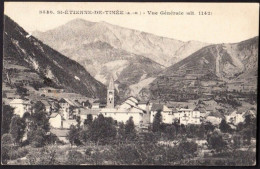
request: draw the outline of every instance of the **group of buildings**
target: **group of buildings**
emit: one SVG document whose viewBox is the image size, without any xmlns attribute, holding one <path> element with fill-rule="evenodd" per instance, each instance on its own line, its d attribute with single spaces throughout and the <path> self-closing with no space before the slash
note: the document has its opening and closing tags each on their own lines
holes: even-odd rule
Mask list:
<svg viewBox="0 0 260 169">
<path fill-rule="evenodd" d="M 120 104 L 115 105 L 115 91 L 114 82 L 111 78 L 108 88 L 107 93 L 107 101 L 106 105 L 103 104 L 95 100 L 89 107 L 89 103 L 76 101 L 68 98 L 62 98 L 56 102 L 41 100 L 45 107 L 45 111 L 48 113 L 50 125 L 54 128 L 69 128 L 73 124 L 77 124 L 76 120 L 79 116 L 82 124 L 83 124 L 85 119 L 87 119 L 88 115 L 92 115 L 93 119 L 97 118 L 100 113 L 105 117 L 109 117 L 113 118 L 116 122 L 126 122 L 131 116 L 135 124 L 135 125 L 141 128 L 145 128 L 153 122 L 154 118 L 159 111 L 161 114 L 162 123 L 171 124 L 175 122 L 185 125 L 192 124 L 198 125 L 206 121 L 210 122 L 214 125 L 218 125 L 222 119 L 226 119 L 227 122 L 234 125 L 244 121 L 245 115 L 249 113 L 254 114 L 253 112 L 239 112 L 235 111 L 228 115 L 224 116 L 217 115 L 212 112 L 202 109 L 197 108 L 193 109 L 178 107 L 171 106 L 157 103 L 149 101 L 141 101 L 134 97 L 130 97 Z M 31 103 L 28 101 L 20 99 L 15 99 L 10 102 L 10 106 L 14 107 L 14 113 L 22 117 L 25 112 L 31 112 Z"/>
</svg>

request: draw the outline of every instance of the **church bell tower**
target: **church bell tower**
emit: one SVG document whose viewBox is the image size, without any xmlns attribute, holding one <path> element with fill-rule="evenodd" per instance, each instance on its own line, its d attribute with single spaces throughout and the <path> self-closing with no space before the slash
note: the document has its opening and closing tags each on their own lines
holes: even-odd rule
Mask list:
<svg viewBox="0 0 260 169">
<path fill-rule="evenodd" d="M 107 108 L 114 108 L 114 94 L 115 90 L 114 85 L 114 81 L 113 77 L 111 77 L 108 88 L 107 93 Z"/>
</svg>

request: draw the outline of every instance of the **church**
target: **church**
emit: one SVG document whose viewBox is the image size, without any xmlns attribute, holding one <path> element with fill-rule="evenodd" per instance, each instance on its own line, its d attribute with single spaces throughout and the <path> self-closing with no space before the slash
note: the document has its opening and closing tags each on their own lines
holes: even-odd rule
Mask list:
<svg viewBox="0 0 260 169">
<path fill-rule="evenodd" d="M 106 108 L 101 109 L 100 112 L 104 117 L 110 117 L 117 121 L 117 122 L 121 122 L 126 123 L 127 119 L 128 121 L 131 116 L 133 118 L 134 124 L 140 127 L 146 127 L 150 122 L 150 112 L 151 106 L 149 102 L 143 102 L 137 101 L 139 100 L 134 97 L 132 97 L 132 96 L 127 99 L 120 105 L 115 106 L 115 90 L 114 81 L 112 77 L 111 79 L 108 86 L 107 95 L 107 104 Z"/>
</svg>

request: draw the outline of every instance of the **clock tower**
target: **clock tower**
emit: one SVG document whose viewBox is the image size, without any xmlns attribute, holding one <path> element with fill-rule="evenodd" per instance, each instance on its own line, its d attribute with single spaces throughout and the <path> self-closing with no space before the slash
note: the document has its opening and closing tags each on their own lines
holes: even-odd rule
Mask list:
<svg viewBox="0 0 260 169">
<path fill-rule="evenodd" d="M 114 108 L 114 91 L 115 93 L 114 85 L 114 81 L 113 77 L 111 77 L 108 88 L 107 93 L 107 108 Z"/>
</svg>

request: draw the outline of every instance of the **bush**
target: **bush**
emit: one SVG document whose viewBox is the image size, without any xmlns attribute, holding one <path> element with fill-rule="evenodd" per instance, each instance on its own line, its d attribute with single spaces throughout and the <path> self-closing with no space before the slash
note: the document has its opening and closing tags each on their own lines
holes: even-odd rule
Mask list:
<svg viewBox="0 0 260 169">
<path fill-rule="evenodd" d="M 75 150 L 72 150 L 68 152 L 67 161 L 68 164 L 71 165 L 78 165 L 83 163 L 84 162 L 84 158 L 82 154 L 82 153 L 79 152 Z"/>
<path fill-rule="evenodd" d="M 2 139 L 2 144 L 7 145 L 8 145 L 13 143 L 13 139 L 11 134 L 3 134 L 2 138 L 1 141 Z"/>
<path fill-rule="evenodd" d="M 189 156 L 194 156 L 196 151 L 197 151 L 198 145 L 194 142 L 182 141 L 184 142 L 179 143 L 178 147 L 177 147 L 179 154 L 180 154 L 184 157 Z"/>
<path fill-rule="evenodd" d="M 57 159 L 57 154 L 58 148 L 55 146 L 48 146 L 38 149 L 32 149 L 28 155 L 26 156 L 28 160 L 28 164 L 33 165 L 51 165 L 60 164 L 60 163 Z"/>
<path fill-rule="evenodd" d="M 122 164 L 137 164 L 138 161 L 141 157 L 139 153 L 138 152 L 138 151 L 135 146 L 131 145 L 125 145 L 123 146 L 119 146 L 116 151 L 116 159 L 118 159 L 119 163 Z"/>
<path fill-rule="evenodd" d="M 208 135 L 207 140 L 209 147 L 216 150 L 218 152 L 220 152 L 226 148 L 227 144 L 224 140 L 221 134 L 222 133 L 213 132 L 213 133 Z"/>
<path fill-rule="evenodd" d="M 16 150 L 13 150 L 12 155 L 13 155 L 12 158 L 13 159 L 21 158 L 26 156 L 29 152 L 27 147 L 21 147 Z"/>
<path fill-rule="evenodd" d="M 41 147 L 45 145 L 46 134 L 44 130 L 39 128 L 35 131 L 34 130 L 29 132 L 28 134 L 28 138 L 30 138 L 29 141 L 33 147 Z"/>
</svg>

